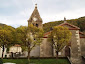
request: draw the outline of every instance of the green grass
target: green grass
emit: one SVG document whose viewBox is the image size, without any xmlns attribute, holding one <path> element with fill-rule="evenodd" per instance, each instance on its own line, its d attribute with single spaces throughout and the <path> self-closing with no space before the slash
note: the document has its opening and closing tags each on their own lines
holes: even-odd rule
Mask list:
<svg viewBox="0 0 85 64">
<path fill-rule="evenodd" d="M 57 59 L 59 60 L 53 59 L 32 59 L 31 58 L 30 63 L 39 64 L 69 64 L 69 63 L 67 59 Z M 2 59 L 3 63 L 8 62 L 10 62 L 18 64 L 28 64 L 28 60 L 26 59 L 3 59 L 3 61 Z"/>
</svg>

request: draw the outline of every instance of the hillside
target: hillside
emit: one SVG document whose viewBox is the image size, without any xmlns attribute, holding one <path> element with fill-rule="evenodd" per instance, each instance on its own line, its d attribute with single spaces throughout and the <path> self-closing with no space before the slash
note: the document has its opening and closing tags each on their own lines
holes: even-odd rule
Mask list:
<svg viewBox="0 0 85 64">
<path fill-rule="evenodd" d="M 80 31 L 85 32 L 85 16 L 83 17 L 79 17 L 81 18 L 75 19 L 67 20 L 68 23 L 75 25 L 79 27 L 80 27 Z M 56 26 L 64 22 L 63 20 L 59 21 L 50 22 L 43 24 L 43 28 L 45 32 L 47 32 L 51 30 L 53 26 Z"/>
<path fill-rule="evenodd" d="M 0 25 L 2 28 L 5 24 L 0 23 Z"/>
<path fill-rule="evenodd" d="M 83 17 L 79 17 L 81 18 L 75 19 L 67 20 L 68 23 L 75 25 L 79 27 L 80 27 L 80 31 L 85 32 L 85 16 Z M 53 26 L 56 26 L 64 22 L 63 20 L 59 21 L 56 21 L 50 22 L 43 24 L 43 28 L 45 32 L 47 32 L 51 30 Z M 8 25 L 2 24 L 0 22 L 0 25 L 1 27 L 6 26 Z M 11 26 L 10 25 L 10 27 L 11 27 Z M 13 28 L 13 27 L 12 26 L 12 28 Z"/>
</svg>

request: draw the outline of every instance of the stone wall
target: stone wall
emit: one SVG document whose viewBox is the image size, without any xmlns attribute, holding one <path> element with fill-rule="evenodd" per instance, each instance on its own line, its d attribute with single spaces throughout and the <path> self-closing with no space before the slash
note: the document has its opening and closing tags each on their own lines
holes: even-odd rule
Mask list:
<svg viewBox="0 0 85 64">
<path fill-rule="evenodd" d="M 60 51 L 58 53 L 58 57 L 65 57 L 65 47 Z M 53 47 L 53 56 L 56 57 L 55 47 L 54 49 Z"/>
<path fill-rule="evenodd" d="M 85 56 L 85 38 L 81 38 L 80 40 L 81 48 L 81 55 L 84 56 Z"/>
<path fill-rule="evenodd" d="M 42 44 L 40 46 L 40 57 L 52 57 L 53 55 L 53 51 L 52 44 L 48 42 L 47 38 L 43 38 Z"/>
<path fill-rule="evenodd" d="M 40 46 L 38 45 L 35 47 L 34 48 L 30 53 L 30 56 L 33 57 L 40 57 Z"/>
<path fill-rule="evenodd" d="M 13 52 L 14 53 L 18 52 L 22 52 L 22 48 L 21 47 L 13 46 L 9 48 L 9 52 Z"/>
<path fill-rule="evenodd" d="M 82 64 L 81 55 L 80 40 L 79 34 L 79 30 L 71 30 L 72 34 L 71 41 L 71 58 L 72 64 Z"/>
</svg>

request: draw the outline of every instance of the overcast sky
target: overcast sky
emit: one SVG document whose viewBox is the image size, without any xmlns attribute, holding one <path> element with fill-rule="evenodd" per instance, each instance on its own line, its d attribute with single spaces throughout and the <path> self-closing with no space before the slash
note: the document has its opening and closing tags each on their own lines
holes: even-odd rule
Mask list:
<svg viewBox="0 0 85 64">
<path fill-rule="evenodd" d="M 26 24 L 26 27 L 28 23 L 27 22 L 27 21 L 31 15 L 35 7 L 35 3 L 39 4 L 38 5 L 38 9 L 41 17 L 43 21 L 43 23 L 46 23 L 52 21 L 59 20 L 63 20 L 65 16 L 67 19 L 73 19 L 78 18 L 84 16 L 85 16 L 85 0 L 0 0 L 0 23 L 2 23 L 13 26 L 13 27 L 17 27 L 21 25 L 25 26 Z"/>
</svg>

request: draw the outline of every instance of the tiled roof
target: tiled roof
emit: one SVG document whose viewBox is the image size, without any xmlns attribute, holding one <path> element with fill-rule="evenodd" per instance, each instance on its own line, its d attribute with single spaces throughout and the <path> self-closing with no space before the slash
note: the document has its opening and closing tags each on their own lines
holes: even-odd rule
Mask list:
<svg viewBox="0 0 85 64">
<path fill-rule="evenodd" d="M 79 37 L 81 38 L 85 38 L 85 34 L 82 32 L 79 32 L 79 34 L 84 35 Z"/>
<path fill-rule="evenodd" d="M 57 26 L 62 26 L 67 25 L 71 27 L 73 27 L 68 29 L 70 30 L 79 30 L 80 28 L 74 25 L 67 23 L 63 23 Z"/>
<path fill-rule="evenodd" d="M 79 30 L 80 28 L 71 24 L 67 23 L 63 23 L 57 26 L 62 26 L 67 25 L 71 27 L 73 27 L 68 29 L 70 30 Z M 45 37 L 46 39 L 51 32 L 50 30 L 48 33 L 47 31 L 44 35 L 44 39 Z M 84 35 L 85 35 L 83 32 L 79 32 L 79 34 Z M 85 37 L 79 37 L 81 38 L 85 38 Z"/>
<path fill-rule="evenodd" d="M 44 35 L 44 38 L 48 38 L 47 37 L 51 32 L 52 31 L 48 32 L 47 31 Z"/>
<path fill-rule="evenodd" d="M 83 32 L 79 32 L 79 34 L 84 35 L 85 35 Z"/>
</svg>

